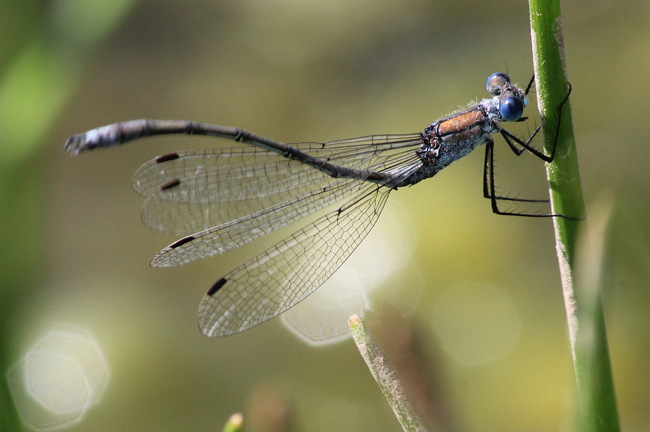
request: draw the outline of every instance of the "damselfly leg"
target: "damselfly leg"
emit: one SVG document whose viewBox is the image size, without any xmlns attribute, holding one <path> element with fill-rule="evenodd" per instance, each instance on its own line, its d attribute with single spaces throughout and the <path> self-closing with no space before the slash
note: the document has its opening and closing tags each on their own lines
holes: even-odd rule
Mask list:
<svg viewBox="0 0 650 432">
<path fill-rule="evenodd" d="M 548 199 L 527 199 L 515 197 L 502 196 L 497 193 L 495 184 L 494 167 L 494 141 L 490 141 L 486 145 L 484 164 L 483 187 L 484 197 L 490 199 L 493 213 L 503 215 L 509 215 L 529 217 L 561 217 L 572 220 L 576 220 L 577 218 L 557 213 L 533 213 L 501 209 L 499 206 L 500 201 L 531 203 L 549 203 Z M 500 128 L 499 132 L 515 155 L 519 156 L 526 150 L 538 158 L 546 162 L 553 162 L 558 141 L 559 135 L 562 110 L 571 93 L 572 88 L 569 82 L 569 88 L 567 94 L 559 106 L 557 112 L 557 116 L 556 129 L 552 149 L 550 155 L 547 155 L 532 146 L 531 143 L 542 127 L 538 126 L 532 134 L 525 140 L 519 138 L 507 130 Z M 528 94 L 534 79 L 534 75 L 526 90 L 526 94 Z"/>
</svg>

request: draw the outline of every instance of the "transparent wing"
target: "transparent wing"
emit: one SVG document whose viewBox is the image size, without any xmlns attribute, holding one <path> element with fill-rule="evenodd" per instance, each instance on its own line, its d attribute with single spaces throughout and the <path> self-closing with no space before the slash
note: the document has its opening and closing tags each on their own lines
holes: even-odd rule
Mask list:
<svg viewBox="0 0 650 432">
<path fill-rule="evenodd" d="M 338 209 L 325 215 L 232 271 L 216 282 L 203 298 L 198 313 L 199 326 L 202 332 L 209 336 L 225 336 L 242 331 L 266 321 L 287 310 L 305 298 L 319 287 L 340 267 L 370 231 L 376 222 L 390 193 L 390 189 L 367 184 L 362 192 Z"/>
<path fill-rule="evenodd" d="M 269 177 L 269 184 L 279 180 L 278 175 L 293 175 L 303 171 L 321 172 L 309 166 L 282 156 L 275 152 L 260 147 L 248 146 L 244 147 L 199 149 L 170 153 L 157 157 L 141 166 L 134 175 L 132 181 L 133 188 L 143 196 L 147 196 L 164 184 L 175 179 L 215 171 L 220 174 L 214 174 L 226 185 L 254 176 L 265 178 Z M 290 145 L 315 157 L 343 166 L 357 168 L 367 168 L 381 163 L 390 158 L 393 152 L 419 147 L 422 143 L 421 133 L 400 135 L 379 135 L 333 141 L 322 143 L 299 143 Z"/>
<path fill-rule="evenodd" d="M 157 267 L 168 267 L 181 265 L 199 259 L 223 253 L 229 250 L 240 246 L 309 215 L 350 195 L 368 184 L 352 179 L 343 179 L 332 183 L 324 187 L 309 191 L 299 196 L 251 214 L 196 233 L 179 240 L 157 253 L 151 261 L 151 265 Z M 183 212 L 185 216 L 192 210 L 191 204 L 180 204 L 173 210 Z M 201 221 L 201 215 L 197 215 L 194 220 Z"/>
<path fill-rule="evenodd" d="M 184 151 L 161 156 L 143 165 L 134 176 L 133 185 L 136 190 L 148 196 L 143 207 L 142 219 L 145 224 L 156 231 L 184 235 L 200 231 L 204 236 L 216 231 L 202 232 L 270 209 L 275 209 L 288 216 L 294 214 L 293 209 L 299 205 L 301 211 L 295 217 L 304 217 L 346 196 L 339 188 L 330 188 L 336 180 L 311 166 L 256 147 L 244 148 L 235 147 Z M 373 136 L 322 143 L 299 143 L 295 147 L 323 160 L 343 166 L 380 172 L 392 172 L 396 178 L 405 176 L 420 167 L 421 163 L 414 151 L 421 143 L 421 134 Z M 314 197 L 316 193 L 323 202 L 312 199 L 310 205 L 296 202 L 303 197 Z M 275 229 L 286 225 L 296 219 L 275 219 Z M 265 227 L 262 234 L 269 232 Z M 357 189 L 351 188 L 348 194 Z"/>
<path fill-rule="evenodd" d="M 275 188 L 283 189 L 282 183 L 290 183 L 279 176 L 296 175 L 302 172 L 314 172 L 324 174 L 306 165 L 293 163 L 290 159 L 284 158 L 276 153 L 257 147 L 241 147 L 198 149 L 182 151 L 159 156 L 141 166 L 135 173 L 132 180 L 132 186 L 136 191 L 144 196 L 149 195 L 163 185 L 175 179 L 193 176 L 201 177 L 210 183 L 188 199 L 200 199 L 216 191 L 223 190 L 223 186 L 235 185 L 239 182 L 257 178 L 264 189 L 268 189 L 271 194 Z"/>
<path fill-rule="evenodd" d="M 274 208 L 282 208 L 295 205 L 298 198 L 309 196 L 312 190 L 316 189 L 320 190 L 336 181 L 322 172 L 312 169 L 292 173 L 285 171 L 281 174 L 272 176 L 267 172 L 263 175 L 255 175 L 254 168 L 252 176 L 237 176 L 238 180 L 234 180 L 233 176 L 222 178 L 221 173 L 214 170 L 199 174 L 177 178 L 155 190 L 148 196 L 143 205 L 142 218 L 144 224 L 157 231 L 179 235 L 185 235 L 227 223 L 264 210 Z"/>
</svg>

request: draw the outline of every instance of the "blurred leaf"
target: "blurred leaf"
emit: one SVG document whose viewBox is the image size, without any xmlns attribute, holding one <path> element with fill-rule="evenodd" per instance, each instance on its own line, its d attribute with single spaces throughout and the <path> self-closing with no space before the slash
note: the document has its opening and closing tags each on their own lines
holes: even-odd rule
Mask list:
<svg viewBox="0 0 650 432">
<path fill-rule="evenodd" d="M 612 207 L 610 203 L 601 204 L 590 212 L 590 228 L 583 231 L 580 239 L 579 256 L 577 267 L 576 287 L 577 295 L 582 301 L 581 306 L 576 312 L 574 359 L 579 401 L 578 430 L 612 432 L 620 430 L 617 407 L 601 300 L 601 294 L 603 287 L 603 270 L 605 250 L 605 236 Z"/>
<path fill-rule="evenodd" d="M 43 187 L 45 183 L 40 181 L 41 167 L 35 163 L 33 158 L 37 150 L 46 140 L 49 132 L 77 86 L 91 48 L 115 26 L 124 15 L 131 0 L 105 0 L 99 1 L 54 2 L 58 7 L 70 6 L 61 17 L 73 18 L 66 22 L 59 20 L 63 27 L 76 29 L 77 38 L 73 39 L 60 33 L 61 27 L 45 25 L 55 23 L 43 2 L 30 2 L 26 7 L 16 7 L 18 2 L 11 2 L 2 8 L 4 21 L 13 23 L 14 29 L 19 31 L 20 36 L 4 38 L 2 52 L 10 54 L 2 65 L 0 80 L 0 205 L 2 212 L 2 227 L 0 235 L 3 244 L 13 246 L 3 248 L 0 276 L 3 286 L 0 308 L 0 326 L 3 330 L 0 340 L 0 371 L 4 373 L 8 368 L 10 338 L 19 329 L 8 325 L 21 302 L 38 290 L 42 267 L 41 256 L 43 249 L 41 230 L 42 220 Z M 0 430 L 7 431 L 17 430 L 19 421 L 4 378 L 0 387 Z M 97 17 L 93 20 L 72 13 L 80 8 Z M 103 5 L 102 10 L 91 9 Z M 80 25 L 79 19 L 88 25 Z"/>
<path fill-rule="evenodd" d="M 63 105 L 69 98 L 77 81 L 78 69 L 66 67 L 55 54 L 47 49 L 43 42 L 39 41 L 28 47 L 16 58 L 0 81 L 0 133 L 3 137 L 3 143 L 0 149 L 0 155 L 3 164 L 16 162 L 30 155 L 44 140 L 47 133 L 56 119 Z"/>
</svg>

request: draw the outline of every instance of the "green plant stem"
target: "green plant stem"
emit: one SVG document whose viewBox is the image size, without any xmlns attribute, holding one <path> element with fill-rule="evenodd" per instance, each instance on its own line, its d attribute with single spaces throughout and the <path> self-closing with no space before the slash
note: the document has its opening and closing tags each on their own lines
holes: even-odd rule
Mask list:
<svg viewBox="0 0 650 432">
<path fill-rule="evenodd" d="M 424 432 L 428 430 L 413 404 L 406 391 L 399 375 L 383 350 L 365 326 L 360 317 L 353 315 L 349 320 L 351 332 L 360 352 L 371 372 L 405 432 Z"/>
<path fill-rule="evenodd" d="M 585 278 L 576 278 L 578 231 L 584 229 L 585 221 L 554 217 L 557 250 L 577 384 L 578 404 L 577 422 L 580 430 L 599 431 L 619 431 L 619 426 L 605 328 L 604 317 L 598 287 L 590 286 Z M 553 212 L 576 218 L 585 218 L 585 211 L 571 113 L 570 99 L 563 107 L 560 119 L 558 109 L 568 92 L 559 0 L 529 0 L 533 54 L 539 110 L 541 115 L 545 149 L 548 155 L 552 151 L 557 132 L 557 146 L 554 160 L 546 165 Z"/>
</svg>

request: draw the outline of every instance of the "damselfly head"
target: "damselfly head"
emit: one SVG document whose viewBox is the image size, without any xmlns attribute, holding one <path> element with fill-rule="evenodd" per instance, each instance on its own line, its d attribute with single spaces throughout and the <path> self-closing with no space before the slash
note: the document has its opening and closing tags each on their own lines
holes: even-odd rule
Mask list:
<svg viewBox="0 0 650 432">
<path fill-rule="evenodd" d="M 524 93 L 511 83 L 510 79 L 507 74 L 499 72 L 493 74 L 488 78 L 486 86 L 489 93 L 498 98 L 499 102 L 499 112 L 503 120 L 513 122 L 518 120 L 522 117 L 524 108 L 528 104 Z"/>
</svg>

